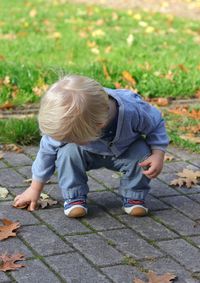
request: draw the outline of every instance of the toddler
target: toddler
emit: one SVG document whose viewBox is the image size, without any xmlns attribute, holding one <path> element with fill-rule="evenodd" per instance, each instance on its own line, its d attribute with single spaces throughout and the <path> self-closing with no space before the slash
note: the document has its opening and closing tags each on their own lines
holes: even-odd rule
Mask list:
<svg viewBox="0 0 200 283">
<path fill-rule="evenodd" d="M 169 144 L 164 121 L 159 110 L 142 100 L 140 96 L 129 90 L 121 89 L 110 89 L 102 87 L 99 83 L 90 78 L 76 75 L 70 75 L 63 78 L 51 86 L 41 100 L 38 120 L 42 136 L 38 153 L 32 167 L 32 183 L 26 191 L 15 197 L 14 206 L 19 207 L 29 204 L 29 210 L 36 210 L 37 203 L 44 186 L 57 168 L 58 180 L 64 200 L 64 213 L 69 217 L 81 217 L 87 214 L 87 196 L 89 189 L 87 183 L 87 171 L 104 167 L 121 173 L 119 192 L 123 199 L 123 208 L 126 213 L 133 216 L 145 216 L 148 212 L 145 202 L 145 198 L 150 189 L 149 182 L 161 172 L 163 165 L 165 149 Z"/>
</svg>

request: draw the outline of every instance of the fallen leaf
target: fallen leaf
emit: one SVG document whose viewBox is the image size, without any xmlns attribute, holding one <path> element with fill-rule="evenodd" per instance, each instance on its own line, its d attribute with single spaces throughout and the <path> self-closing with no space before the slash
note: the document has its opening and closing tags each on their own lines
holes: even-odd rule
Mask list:
<svg viewBox="0 0 200 283">
<path fill-rule="evenodd" d="M 196 219 L 195 222 L 196 223 L 192 226 L 195 228 L 200 225 L 200 219 Z"/>
<path fill-rule="evenodd" d="M 164 161 L 172 161 L 174 158 L 174 156 L 169 154 L 165 154 L 164 159 Z"/>
<path fill-rule="evenodd" d="M 7 100 L 4 104 L 0 105 L 0 109 L 3 110 L 5 110 L 10 109 L 14 107 L 13 103 L 12 103 L 8 101 Z"/>
<path fill-rule="evenodd" d="M 4 156 L 3 151 L 0 151 L 0 160 L 4 158 Z"/>
<path fill-rule="evenodd" d="M 200 137 L 196 136 L 195 136 L 191 133 L 189 133 L 185 135 L 180 135 L 180 138 L 184 139 L 182 140 L 187 140 L 196 144 L 200 144 Z"/>
<path fill-rule="evenodd" d="M 162 275 L 158 275 L 154 272 L 153 271 L 149 271 L 147 275 L 148 279 L 149 279 L 148 283 L 172 283 L 172 279 L 173 281 L 177 278 L 174 274 L 168 273 L 166 273 Z M 133 282 L 134 283 L 145 283 L 144 281 L 137 278 L 135 278 Z"/>
<path fill-rule="evenodd" d="M 196 185 L 198 182 L 199 177 L 200 179 L 200 171 L 194 171 L 187 169 L 183 169 L 183 171 L 182 172 L 178 172 L 177 175 L 181 178 L 176 179 L 172 181 L 171 181 L 170 185 L 182 187 L 184 185 L 186 185 L 187 188 L 191 188 L 193 186 L 191 185 Z"/>
<path fill-rule="evenodd" d="M 127 45 L 129 46 L 133 46 L 132 45 L 135 39 L 133 35 L 134 34 L 129 34 L 129 35 L 126 40 L 127 41 Z"/>
<path fill-rule="evenodd" d="M 3 198 L 4 199 L 8 196 L 9 192 L 6 188 L 2 187 L 0 187 L 0 198 Z"/>
<path fill-rule="evenodd" d="M 103 66 L 103 72 L 106 79 L 107 80 L 111 80 L 111 78 L 108 72 L 107 67 L 104 63 Z"/>
<path fill-rule="evenodd" d="M 2 226 L 0 226 L 0 240 L 2 240 L 6 239 L 10 237 L 14 237 L 16 236 L 16 232 L 13 232 L 18 229 L 21 225 L 19 222 L 12 222 L 11 220 L 7 219 L 3 219 L 1 220 L 4 225 Z"/>
<path fill-rule="evenodd" d="M 125 80 L 133 86 L 137 85 L 136 84 L 136 81 L 128 71 L 123 71 L 122 74 L 124 80 Z"/>
<path fill-rule="evenodd" d="M 41 198 L 38 202 L 39 207 L 41 207 L 43 209 L 49 206 L 51 207 L 52 206 L 58 203 L 57 202 L 57 201 L 51 199 L 47 199 L 43 200 Z"/>
<path fill-rule="evenodd" d="M 29 15 L 32 19 L 33 18 L 37 15 L 37 10 L 36 9 L 32 9 L 29 13 Z"/>
<path fill-rule="evenodd" d="M 3 151 L 9 151 L 13 152 L 20 153 L 24 152 L 23 148 L 20 147 L 14 144 L 4 144 L 3 147 Z"/>
<path fill-rule="evenodd" d="M 6 271 L 19 269 L 20 268 L 25 267 L 25 265 L 24 264 L 20 264 L 16 263 L 16 261 L 20 261 L 25 260 L 25 258 L 23 254 L 17 253 L 19 254 L 9 255 L 5 253 L 5 254 L 0 255 L 0 271 L 6 272 Z"/>
</svg>

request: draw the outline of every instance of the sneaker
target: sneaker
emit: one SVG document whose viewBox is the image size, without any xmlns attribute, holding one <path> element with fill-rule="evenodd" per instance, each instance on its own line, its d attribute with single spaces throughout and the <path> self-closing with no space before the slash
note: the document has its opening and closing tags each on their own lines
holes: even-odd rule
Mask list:
<svg viewBox="0 0 200 283">
<path fill-rule="evenodd" d="M 64 212 L 68 217 L 75 218 L 82 217 L 86 215 L 87 213 L 87 206 L 86 201 L 85 199 L 82 199 L 78 200 L 69 200 L 71 201 L 66 200 L 64 203 Z"/>
<path fill-rule="evenodd" d="M 148 208 L 145 207 L 145 205 L 144 201 L 140 200 L 134 200 L 126 198 L 124 198 L 123 203 L 123 208 L 126 213 L 133 216 L 137 217 L 141 217 L 147 215 L 148 211 Z"/>
</svg>

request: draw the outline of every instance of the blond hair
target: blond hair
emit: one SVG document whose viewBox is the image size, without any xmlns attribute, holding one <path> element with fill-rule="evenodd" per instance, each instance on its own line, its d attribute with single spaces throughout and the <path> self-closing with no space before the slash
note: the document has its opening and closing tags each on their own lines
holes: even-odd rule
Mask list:
<svg viewBox="0 0 200 283">
<path fill-rule="evenodd" d="M 42 134 L 48 135 L 57 140 L 78 143 L 82 143 L 96 140 L 101 134 L 100 128 L 107 123 L 109 108 L 108 96 L 103 88 L 99 83 L 92 79 L 87 77 L 75 75 L 69 75 L 64 77 L 50 87 L 41 100 L 40 108 L 38 117 L 40 130 Z"/>
</svg>

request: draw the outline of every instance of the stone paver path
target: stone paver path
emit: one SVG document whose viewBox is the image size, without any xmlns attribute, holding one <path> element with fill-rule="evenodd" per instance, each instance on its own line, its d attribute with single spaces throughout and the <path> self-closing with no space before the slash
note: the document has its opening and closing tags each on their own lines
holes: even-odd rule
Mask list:
<svg viewBox="0 0 200 283">
<path fill-rule="evenodd" d="M 121 210 L 122 203 L 117 191 L 119 184 L 119 176 L 114 172 L 104 169 L 89 171 L 89 178 L 90 192 L 88 196 L 89 202 L 89 215 L 82 219 L 68 219 L 63 213 L 63 201 L 57 185 L 56 175 L 52 178 L 51 182 L 45 187 L 45 191 L 54 199 L 58 200 L 58 204 L 52 208 L 30 212 L 13 208 L 11 204 L 14 197 L 26 188 L 25 180 L 31 177 L 31 165 L 37 151 L 37 147 L 25 147 L 24 153 L 17 154 L 12 152 L 5 153 L 4 157 L 0 162 L 0 186 L 6 187 L 10 193 L 8 197 L 0 200 L 0 218 L 6 217 L 12 220 L 18 220 L 22 225 L 16 238 L 10 238 L 0 242 L 0 254 L 6 252 L 10 253 L 19 252 L 26 256 L 25 267 L 16 271 L 6 273 L 0 272 L 0 282 L 41 283 L 49 282 L 54 283 L 60 282 L 75 283 L 132 283 L 134 277 L 145 279 L 147 270 L 152 270 L 161 274 L 168 272 L 175 273 L 178 277 L 177 283 L 195 283 L 200 282 L 200 225 L 198 221 L 200 217 L 200 185 L 191 189 L 183 188 L 172 188 L 168 184 L 175 177 L 175 173 L 184 168 L 189 168 L 200 171 L 200 156 L 172 147 L 167 150 L 174 155 L 174 159 L 166 164 L 162 174 L 157 179 L 152 181 L 152 189 L 147 200 L 147 204 L 151 211 L 149 217 L 139 218 L 134 218 L 127 215 Z"/>
</svg>

